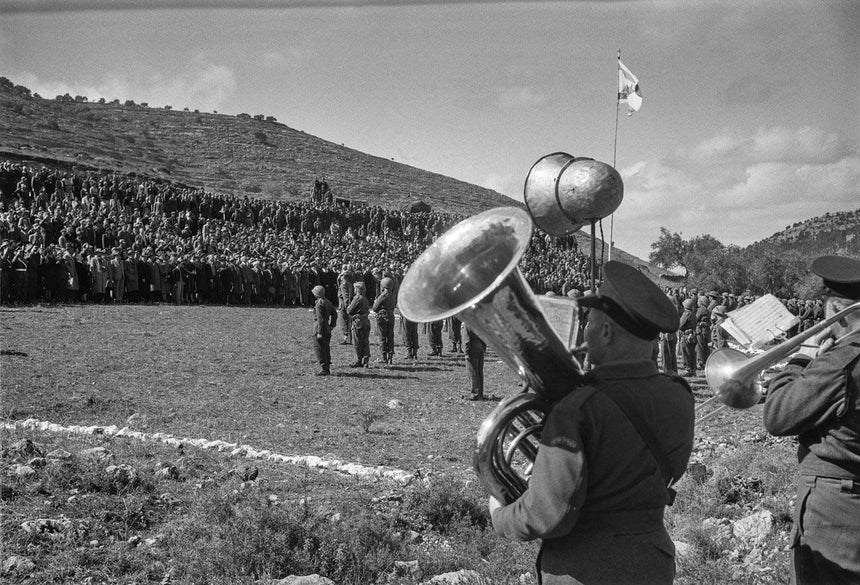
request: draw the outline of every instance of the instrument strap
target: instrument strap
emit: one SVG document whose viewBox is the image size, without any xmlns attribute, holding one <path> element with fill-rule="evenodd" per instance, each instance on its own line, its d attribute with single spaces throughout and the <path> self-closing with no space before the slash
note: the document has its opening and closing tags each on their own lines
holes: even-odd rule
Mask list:
<svg viewBox="0 0 860 585">
<path fill-rule="evenodd" d="M 610 399 L 628 419 L 643 441 L 657 463 L 666 486 L 670 507 L 675 500 L 676 492 L 671 486 L 673 483 L 673 476 L 668 459 L 650 428 L 641 417 L 640 414 L 632 409 L 630 404 L 624 399 L 624 395 L 614 396 L 611 393 L 603 391 L 602 394 Z"/>
</svg>

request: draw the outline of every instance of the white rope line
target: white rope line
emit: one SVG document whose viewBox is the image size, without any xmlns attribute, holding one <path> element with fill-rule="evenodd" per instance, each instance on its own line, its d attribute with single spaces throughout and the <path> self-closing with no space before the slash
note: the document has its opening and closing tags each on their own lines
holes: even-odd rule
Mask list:
<svg viewBox="0 0 860 585">
<path fill-rule="evenodd" d="M 68 433 L 80 435 L 102 435 L 112 437 L 126 437 L 146 442 L 159 442 L 177 448 L 188 445 L 199 448 L 226 452 L 233 456 L 264 460 L 283 464 L 303 466 L 310 468 L 328 470 L 361 477 L 375 477 L 394 481 L 404 485 L 414 480 L 417 474 L 398 469 L 381 466 L 369 466 L 337 460 L 326 460 L 320 457 L 311 455 L 287 455 L 276 453 L 266 449 L 258 450 L 248 445 L 241 445 L 224 441 L 189 438 L 179 438 L 166 433 L 145 433 L 131 430 L 127 427 L 119 428 L 115 425 L 99 426 L 62 425 L 30 418 L 23 421 L 4 422 L 3 427 L 10 430 L 29 429 L 55 433 Z"/>
</svg>

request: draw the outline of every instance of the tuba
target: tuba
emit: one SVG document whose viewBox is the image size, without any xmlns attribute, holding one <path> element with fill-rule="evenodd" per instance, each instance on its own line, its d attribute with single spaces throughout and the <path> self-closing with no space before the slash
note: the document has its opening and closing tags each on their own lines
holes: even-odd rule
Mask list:
<svg viewBox="0 0 860 585">
<path fill-rule="evenodd" d="M 547 320 L 518 265 L 530 242 L 534 224 L 555 237 L 575 233 L 587 221 L 594 221 L 612 213 L 619 204 L 624 193 L 621 178 L 612 166 L 586 158 L 575 158 L 562 152 L 541 158 L 530 170 L 523 189 L 528 212 L 516 207 L 495 208 L 465 219 L 441 235 L 409 268 L 399 288 L 399 309 L 406 319 L 417 322 L 438 321 L 455 315 L 476 332 L 524 382 L 523 392 L 502 400 L 482 423 L 477 434 L 473 460 L 474 469 L 486 489 L 502 503 L 511 503 L 525 492 L 538 449 L 544 421 L 553 404 L 584 383 L 583 369 Z"/>
<path fill-rule="evenodd" d="M 487 490 L 500 501 L 511 502 L 525 491 L 528 475 L 536 455 L 544 418 L 552 404 L 562 398 L 582 381 L 582 369 L 546 319 L 517 264 L 529 245 L 533 228 L 528 214 L 520 208 L 504 207 L 490 210 L 463 220 L 439 237 L 409 268 L 399 289 L 399 309 L 406 319 L 418 322 L 438 321 L 455 315 L 478 334 L 524 382 L 525 391 L 501 401 L 479 428 L 473 462 L 476 472 Z"/>
</svg>

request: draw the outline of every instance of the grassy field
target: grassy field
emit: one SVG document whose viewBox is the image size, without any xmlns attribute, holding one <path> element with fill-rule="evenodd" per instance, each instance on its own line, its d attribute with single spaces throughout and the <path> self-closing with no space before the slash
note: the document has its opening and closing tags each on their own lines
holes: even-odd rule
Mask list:
<svg viewBox="0 0 860 585">
<path fill-rule="evenodd" d="M 185 447 L 179 448 L 116 437 L 85 437 L 12 428 L 2 431 L 4 563 L 12 554 L 30 559 L 33 569 L 6 572 L 9 582 L 234 583 L 318 572 L 340 583 L 418 583 L 442 572 L 471 568 L 481 574 L 480 583 L 532 583 L 536 545 L 507 543 L 488 531 L 484 495 L 470 468 L 475 431 L 496 402 L 467 402 L 468 382 L 463 356 L 451 353 L 429 359 L 424 338 L 417 363 L 407 361 L 400 346 L 392 366 L 377 365 L 378 345 L 372 345 L 372 369 L 346 368 L 353 359 L 352 346 L 333 345 L 332 377 L 316 377 L 310 330 L 313 315 L 306 309 L 150 306 L 89 306 L 67 305 L 0 309 L 2 416 L 6 423 L 32 418 L 67 425 L 114 425 L 142 432 L 240 443 L 286 455 L 310 455 L 406 470 L 417 478 L 407 486 Z M 705 464 L 705 473 L 681 481 L 678 500 L 666 518 L 674 539 L 692 544 L 696 551 L 679 562 L 679 583 L 788 583 L 786 540 L 790 525 L 792 443 L 765 438 L 758 408 L 716 416 L 698 429 L 695 459 Z M 773 512 L 774 528 L 765 543 L 751 551 L 722 540 L 719 527 L 759 509 Z M 486 393 L 503 398 L 520 390 L 517 378 L 490 353 L 486 367 Z M 59 448 L 71 455 L 61 460 L 41 457 Z M 694 385 L 699 402 L 709 393 L 700 379 Z M 25 523 L 43 519 L 55 521 L 37 528 Z M 418 560 L 419 572 L 400 564 Z M 31 473 L 20 468 L 34 458 Z M 85 454 L 92 447 L 108 451 Z"/>
</svg>

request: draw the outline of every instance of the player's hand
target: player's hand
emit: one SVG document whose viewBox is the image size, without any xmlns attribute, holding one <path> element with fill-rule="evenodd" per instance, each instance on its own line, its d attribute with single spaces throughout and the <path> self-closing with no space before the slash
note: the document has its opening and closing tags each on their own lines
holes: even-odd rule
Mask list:
<svg viewBox="0 0 860 585">
<path fill-rule="evenodd" d="M 832 332 L 829 327 L 825 329 L 807 340 L 802 344 L 797 353 L 809 356 L 814 359 L 834 345 L 834 340 Z"/>
</svg>

